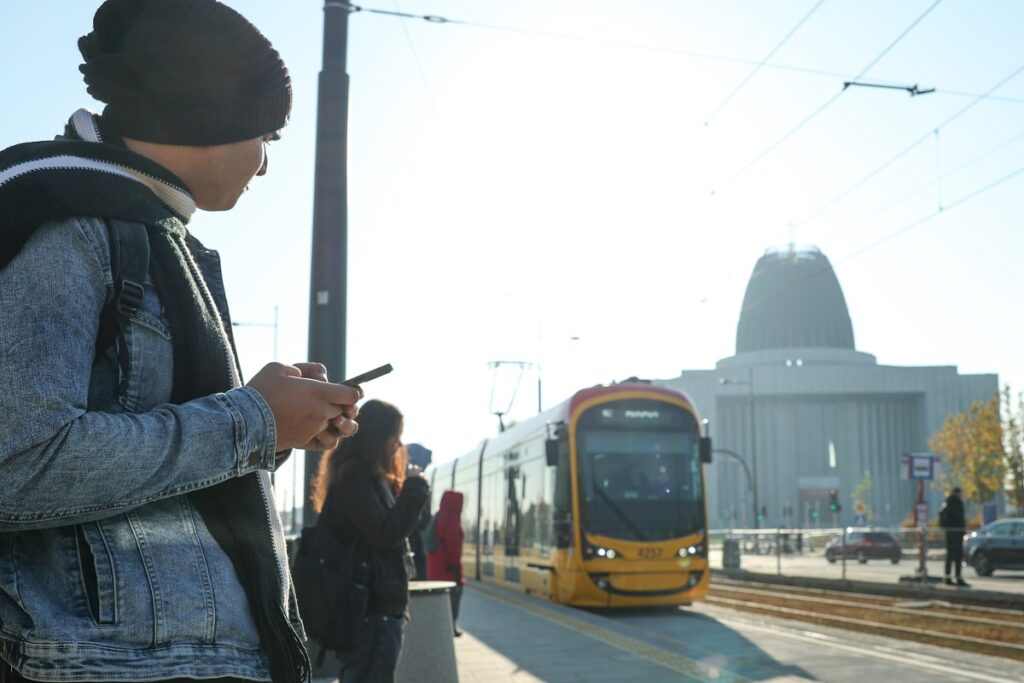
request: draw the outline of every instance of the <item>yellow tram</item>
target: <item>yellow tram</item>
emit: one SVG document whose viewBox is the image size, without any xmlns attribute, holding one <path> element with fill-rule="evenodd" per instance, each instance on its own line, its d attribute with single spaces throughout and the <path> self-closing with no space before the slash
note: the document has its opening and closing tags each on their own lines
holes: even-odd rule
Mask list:
<svg viewBox="0 0 1024 683">
<path fill-rule="evenodd" d="M 433 513 L 446 489 L 463 492 L 464 570 L 468 577 L 517 589 L 569 605 L 618 607 L 685 604 L 705 597 L 709 584 L 704 465 L 710 462 L 711 440 L 701 436 L 701 421 L 691 401 L 682 393 L 642 381 L 631 381 L 581 390 L 557 406 L 513 426 L 459 458 L 430 470 Z"/>
</svg>

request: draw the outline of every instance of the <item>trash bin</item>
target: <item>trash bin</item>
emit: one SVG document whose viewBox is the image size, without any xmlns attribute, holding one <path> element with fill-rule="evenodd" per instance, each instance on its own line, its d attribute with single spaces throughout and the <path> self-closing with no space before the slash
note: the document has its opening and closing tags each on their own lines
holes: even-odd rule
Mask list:
<svg viewBox="0 0 1024 683">
<path fill-rule="evenodd" d="M 728 569 L 735 569 L 740 567 L 740 545 L 738 540 L 734 538 L 725 538 L 723 544 L 722 567 Z"/>
<path fill-rule="evenodd" d="M 402 647 L 395 675 L 396 683 L 415 683 L 419 682 L 442 683 L 458 683 L 458 674 L 455 656 L 453 625 L 450 603 L 450 592 L 455 586 L 455 582 L 443 581 L 409 581 L 410 598 L 409 605 L 410 620 L 405 626 Z"/>
</svg>

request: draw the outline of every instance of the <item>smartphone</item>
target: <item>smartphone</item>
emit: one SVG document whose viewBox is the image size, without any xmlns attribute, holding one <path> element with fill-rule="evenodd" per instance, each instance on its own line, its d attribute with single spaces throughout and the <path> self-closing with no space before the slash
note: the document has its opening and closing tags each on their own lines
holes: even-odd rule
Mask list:
<svg viewBox="0 0 1024 683">
<path fill-rule="evenodd" d="M 390 373 L 393 369 L 391 364 L 386 364 L 377 368 L 345 380 L 341 384 L 355 387 L 361 384 L 384 375 Z"/>
</svg>

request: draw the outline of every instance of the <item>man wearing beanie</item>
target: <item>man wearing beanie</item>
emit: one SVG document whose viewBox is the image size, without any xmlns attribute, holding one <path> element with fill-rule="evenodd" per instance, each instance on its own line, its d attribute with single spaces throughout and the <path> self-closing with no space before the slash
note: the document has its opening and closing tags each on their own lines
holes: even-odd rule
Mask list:
<svg viewBox="0 0 1024 683">
<path fill-rule="evenodd" d="M 0 152 L 0 681 L 154 681 L 188 679 L 294 682 L 308 680 L 310 672 L 269 476 L 293 448 L 326 449 L 354 432 L 358 389 L 328 383 L 323 365 L 269 363 L 242 385 L 217 255 L 200 244 L 187 228 L 195 209 L 228 210 L 255 176 L 267 172 L 265 145 L 288 122 L 291 83 L 283 61 L 264 36 L 240 14 L 215 0 L 106 0 L 95 13 L 93 30 L 79 41 L 88 92 L 105 105 L 101 116 L 79 109 L 56 140 L 17 145 Z"/>
</svg>

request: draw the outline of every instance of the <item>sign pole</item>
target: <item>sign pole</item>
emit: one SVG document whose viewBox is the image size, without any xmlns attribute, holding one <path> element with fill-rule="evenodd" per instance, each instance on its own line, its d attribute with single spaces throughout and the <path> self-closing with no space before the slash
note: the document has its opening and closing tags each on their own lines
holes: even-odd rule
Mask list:
<svg viewBox="0 0 1024 683">
<path fill-rule="evenodd" d="M 925 547 L 926 543 L 927 509 L 924 496 L 924 479 L 918 479 L 918 495 L 916 507 L 917 520 L 919 528 L 919 561 L 918 574 L 922 579 L 927 578 L 926 555 Z"/>
</svg>

